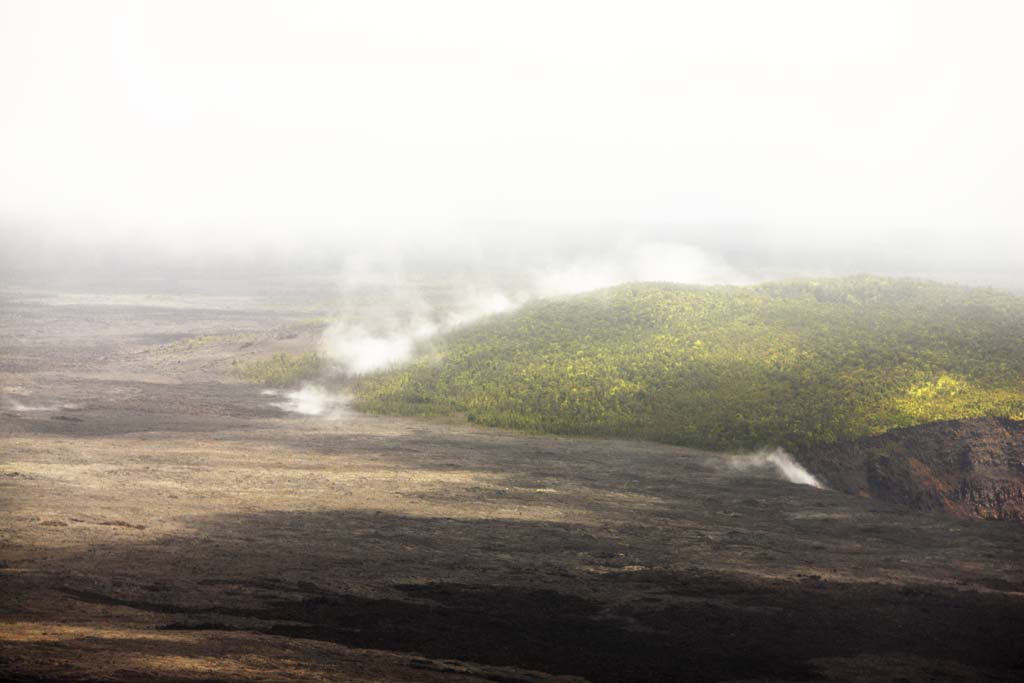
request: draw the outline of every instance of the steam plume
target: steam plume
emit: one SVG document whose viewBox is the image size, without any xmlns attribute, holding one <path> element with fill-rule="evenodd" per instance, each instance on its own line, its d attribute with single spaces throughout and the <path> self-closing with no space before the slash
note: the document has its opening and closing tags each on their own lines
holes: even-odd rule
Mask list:
<svg viewBox="0 0 1024 683">
<path fill-rule="evenodd" d="M 819 480 L 802 466 L 789 454 L 780 448 L 772 451 L 764 451 L 752 454 L 731 456 L 729 460 L 729 467 L 742 472 L 764 470 L 774 471 L 781 478 L 792 483 L 810 486 L 817 488 L 826 488 Z"/>
<path fill-rule="evenodd" d="M 364 321 L 344 321 L 331 326 L 324 333 L 321 346 L 323 354 L 342 375 L 361 375 L 405 363 L 412 359 L 420 347 L 434 337 L 487 316 L 511 311 L 534 299 L 570 295 L 634 281 L 655 281 L 709 284 L 736 284 L 748 282 L 748 278 L 722 261 L 688 245 L 656 243 L 622 244 L 613 252 L 530 269 L 527 283 L 516 288 L 470 285 L 453 301 L 431 303 L 420 288 L 406 277 L 401 265 L 367 257 L 351 261 L 340 284 L 347 297 L 363 296 L 379 301 Z"/>
<path fill-rule="evenodd" d="M 330 419 L 338 419 L 344 416 L 347 407 L 348 397 L 330 392 L 319 386 L 304 383 L 299 390 L 283 393 L 283 401 L 271 403 L 271 405 L 284 411 L 306 416 L 313 416 L 326 417 Z M 263 395 L 281 395 L 279 391 L 265 390 Z"/>
</svg>

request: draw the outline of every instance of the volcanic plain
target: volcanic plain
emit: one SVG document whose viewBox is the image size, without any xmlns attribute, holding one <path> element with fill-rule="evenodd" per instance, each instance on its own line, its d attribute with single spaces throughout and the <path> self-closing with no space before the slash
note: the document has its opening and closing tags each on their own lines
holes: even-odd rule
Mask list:
<svg viewBox="0 0 1024 683">
<path fill-rule="evenodd" d="M 651 443 L 531 436 L 448 421 L 368 416 L 341 407 L 313 416 L 288 411 L 287 398 L 236 378 L 232 364 L 277 353 L 314 350 L 324 325 L 317 309 L 245 297 L 74 295 L 20 291 L 0 298 L 0 679 L 32 681 L 463 681 L 1020 680 L 1024 675 L 1024 535 L 1019 524 L 949 516 L 786 481 L 771 469 L 736 467 L 737 457 Z"/>
</svg>

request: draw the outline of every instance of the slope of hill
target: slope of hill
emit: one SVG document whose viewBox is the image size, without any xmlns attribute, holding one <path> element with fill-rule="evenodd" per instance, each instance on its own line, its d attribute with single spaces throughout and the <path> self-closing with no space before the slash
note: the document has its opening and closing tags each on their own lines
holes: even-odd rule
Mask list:
<svg viewBox="0 0 1024 683">
<path fill-rule="evenodd" d="M 1010 520 L 1024 523 L 1024 422 L 997 418 L 980 418 L 971 420 L 946 421 L 891 431 L 885 434 L 842 443 L 816 447 L 801 455 L 801 461 L 831 488 L 854 494 L 907 505 L 917 510 L 946 512 L 960 516 Z"/>
<path fill-rule="evenodd" d="M 356 385 L 356 406 L 370 412 L 431 415 L 463 414 L 476 423 L 551 433 L 621 436 L 718 449 L 779 445 L 795 449 L 853 439 L 929 422 L 987 416 L 1024 418 L 1024 299 L 995 291 L 911 280 L 861 276 L 819 281 L 793 281 L 745 287 L 702 287 L 652 283 L 627 285 L 580 296 L 540 302 L 456 331 L 408 366 L 362 378 Z"/>
</svg>

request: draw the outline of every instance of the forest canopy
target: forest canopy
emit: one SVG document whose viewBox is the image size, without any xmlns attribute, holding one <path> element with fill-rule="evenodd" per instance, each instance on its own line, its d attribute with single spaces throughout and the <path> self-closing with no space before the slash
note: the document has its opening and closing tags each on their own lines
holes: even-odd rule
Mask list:
<svg viewBox="0 0 1024 683">
<path fill-rule="evenodd" d="M 860 276 L 840 279 L 777 282 L 745 287 L 706 287 L 653 283 L 631 284 L 573 297 L 537 301 L 513 313 L 492 317 L 451 333 L 406 366 L 361 378 L 356 385 L 356 407 L 373 412 L 420 415 L 464 415 L 474 423 L 539 432 L 641 438 L 712 449 L 749 448 L 777 445 L 795 449 L 869 435 L 926 422 L 991 415 L 1024 419 L 1024 299 L 997 291 L 905 279 Z"/>
</svg>

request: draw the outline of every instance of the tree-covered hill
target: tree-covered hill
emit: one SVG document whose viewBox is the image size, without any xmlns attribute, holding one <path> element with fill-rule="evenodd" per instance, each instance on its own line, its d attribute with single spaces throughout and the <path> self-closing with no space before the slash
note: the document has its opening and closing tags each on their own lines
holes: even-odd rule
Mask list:
<svg viewBox="0 0 1024 683">
<path fill-rule="evenodd" d="M 513 313 L 494 317 L 452 333 L 410 365 L 360 379 L 356 387 L 356 406 L 373 412 L 440 415 L 465 413 L 471 422 L 552 433 L 635 437 L 717 449 L 780 445 L 793 448 L 850 439 L 931 421 L 991 415 L 1024 419 L 1024 299 L 995 291 L 919 281 L 862 277 L 827 280 L 778 282 L 747 287 L 699 287 L 656 283 L 632 284 L 574 297 L 536 302 Z"/>
</svg>

